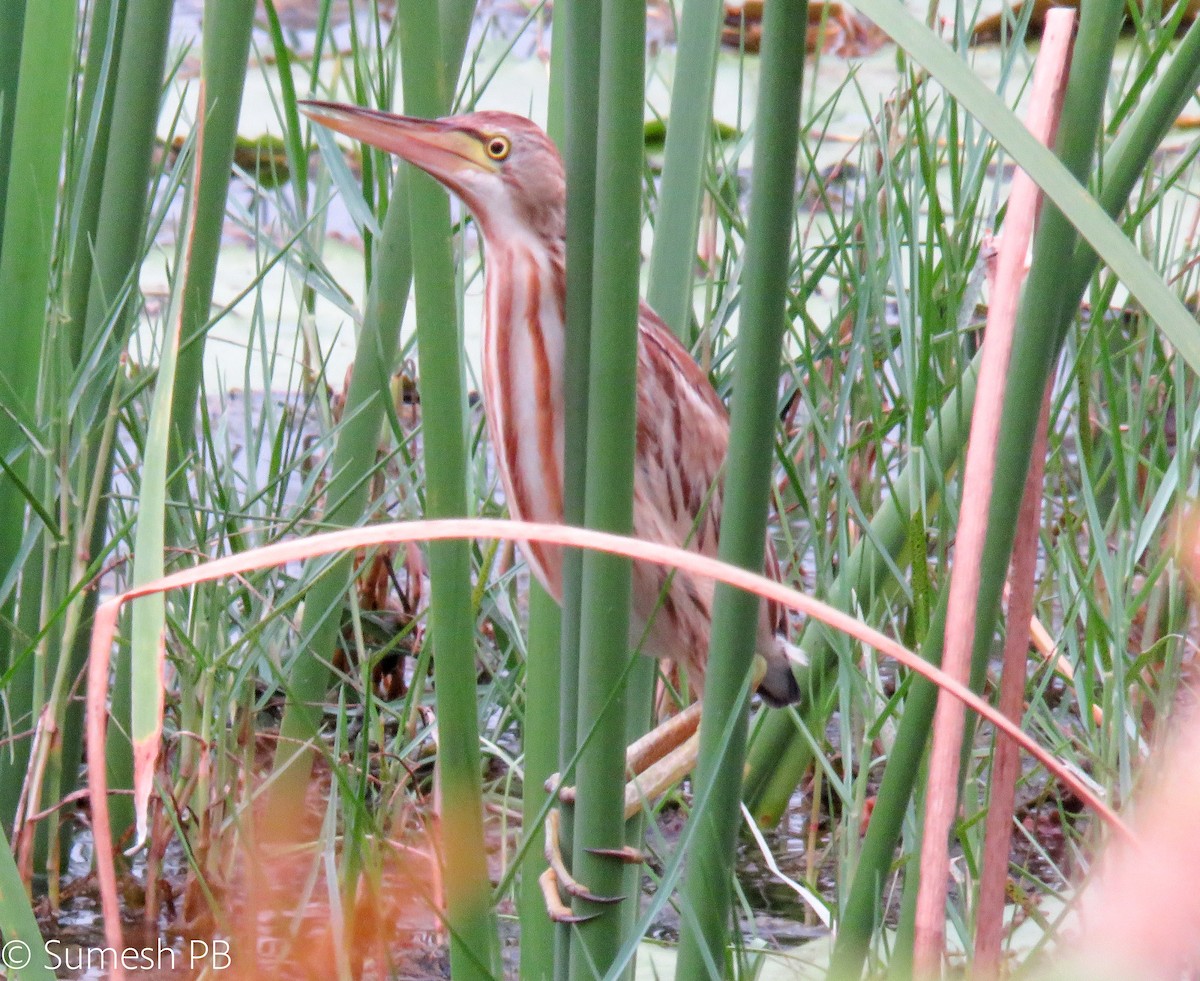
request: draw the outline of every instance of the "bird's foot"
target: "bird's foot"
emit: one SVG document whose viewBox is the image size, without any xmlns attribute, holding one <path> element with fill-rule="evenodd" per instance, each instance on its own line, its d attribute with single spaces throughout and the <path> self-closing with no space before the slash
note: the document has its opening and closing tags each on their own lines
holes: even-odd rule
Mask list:
<svg viewBox="0 0 1200 981">
<path fill-rule="evenodd" d="M 630 746 L 627 752 L 626 767 L 629 779 L 625 786 L 624 812 L 627 819 L 641 812 L 646 803 L 656 800 L 694 767 L 698 745 L 697 731 L 700 707 L 697 702 Z M 559 842 L 560 813 L 552 809 L 547 816 L 545 830 L 545 854 L 549 867 L 538 879 L 551 920 L 566 923 L 585 922 L 595 916 L 576 916 L 562 898 L 563 893 L 592 902 L 604 904 L 618 902 L 622 897 L 598 896 L 577 881 L 566 869 Z M 631 864 L 644 863 L 644 855 L 634 847 L 586 849 L 591 853 Z M 577 789 L 563 784 L 560 774 L 555 773 L 545 782 L 546 791 L 564 804 L 574 804 Z"/>
<path fill-rule="evenodd" d="M 556 922 L 572 924 L 584 923 L 599 914 L 576 915 L 563 900 L 561 890 L 572 896 L 597 904 L 612 904 L 622 901 L 622 896 L 602 896 L 594 893 L 573 877 L 567 869 L 561 853 L 560 838 L 560 813 L 556 808 L 548 813 L 545 825 L 545 856 L 549 867 L 539 878 L 539 883 L 550 918 Z M 610 855 L 624 861 L 631 861 L 635 849 L 588 849 L 595 854 Z"/>
<path fill-rule="evenodd" d="M 551 797 L 557 797 L 560 802 L 566 804 L 574 804 L 576 799 L 575 787 L 562 785 L 561 775 L 555 771 L 544 783 L 544 789 Z"/>
</svg>

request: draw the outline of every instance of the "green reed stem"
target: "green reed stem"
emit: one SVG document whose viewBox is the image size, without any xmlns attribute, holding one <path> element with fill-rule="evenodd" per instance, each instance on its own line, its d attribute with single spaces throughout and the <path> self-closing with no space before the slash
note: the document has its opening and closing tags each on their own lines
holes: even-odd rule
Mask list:
<svg viewBox="0 0 1200 981">
<path fill-rule="evenodd" d="M 637 400 L 637 338 L 639 294 L 644 78 L 645 6 L 642 0 L 604 0 L 601 7 L 599 112 L 596 136 L 596 172 L 605 178 L 596 186 L 592 322 L 606 327 L 592 336 L 590 363 L 587 455 L 586 522 L 591 527 L 628 534 L 633 528 L 632 496 Z M 626 722 L 624 698 L 610 698 L 622 681 L 629 656 L 631 563 L 607 554 L 588 552 L 583 561 L 577 738 L 581 744 L 594 727 L 596 736 L 584 747 L 576 771 L 577 794 L 573 872 L 600 895 L 618 895 L 624 885 L 624 869 L 618 861 L 592 854 L 587 848 L 621 848 L 625 842 L 623 787 Z M 582 979 L 605 973 L 621 946 L 622 911 L 577 900 L 578 910 L 599 915 L 579 927 L 572 937 L 570 977 Z"/>
<path fill-rule="evenodd" d="M 332 456 L 326 500 L 333 503 L 323 517 L 327 524 L 348 526 L 365 518 L 369 489 L 365 476 L 375 468 L 378 440 L 391 400 L 389 385 L 399 348 L 400 331 L 412 277 L 412 246 L 409 199 L 409 168 L 398 169 L 380 235 L 371 253 L 372 269 L 343 417 Z M 296 743 L 313 739 L 321 719 L 320 703 L 330 682 L 328 652 L 333 650 L 340 627 L 340 609 L 352 572 L 352 555 L 329 561 L 315 561 L 305 570 L 312 583 L 306 598 L 300 636 L 307 642 L 308 653 L 295 661 L 289 681 L 289 699 L 281 725 L 281 740 L 275 759 L 277 800 L 298 800 L 310 776 L 312 752 L 296 753 Z M 378 161 L 387 160 L 381 152 Z"/>
<path fill-rule="evenodd" d="M 538 820 L 549 796 L 544 789 L 545 782 L 559 767 L 558 757 L 561 615 L 555 600 L 535 580 L 530 584 L 528 640 L 525 677 L 523 738 L 524 752 L 524 771 L 522 791 L 522 827 L 532 840 L 522 863 L 518 902 L 521 933 L 520 977 L 533 981 L 547 981 L 554 976 L 555 926 L 547 914 L 538 879 L 547 866 L 544 854 L 544 831 Z"/>
<path fill-rule="evenodd" d="M 601 4 L 582 0 L 567 0 L 557 14 L 555 50 L 562 49 L 552 65 L 562 94 L 563 109 L 558 123 L 551 117 L 552 135 L 560 139 L 567 182 L 565 336 L 564 355 L 564 519 L 568 524 L 583 525 L 585 514 L 589 385 L 590 371 L 596 179 L 596 136 L 598 123 L 600 62 L 596 38 L 600 35 Z M 565 768 L 576 755 L 578 714 L 583 552 L 563 549 L 562 636 L 560 654 L 560 724 L 559 767 L 566 780 L 571 778 Z M 571 930 L 564 924 L 555 934 L 555 977 L 567 977 L 571 964 Z M 571 854 L 574 838 L 574 809 L 562 808 L 559 840 L 565 856 Z"/>
<path fill-rule="evenodd" d="M 0 242 L 3 242 L 9 170 L 11 157 L 17 89 L 20 73 L 20 60 L 25 18 L 25 0 L 12 0 L 0 6 Z"/>
<path fill-rule="evenodd" d="M 732 404 L 731 433 L 722 512 L 719 557 L 750 569 L 762 569 L 771 489 L 777 407 L 776 394 L 788 300 L 791 241 L 795 207 L 795 181 L 804 59 L 795 55 L 805 46 L 808 0 L 775 0 L 765 8 L 759 97 L 756 110 L 753 171 Z M 712 631 L 701 721 L 696 783 L 713 788 L 704 807 L 694 808 L 690 819 L 700 825 L 685 882 L 683 906 L 685 912 L 676 978 L 722 977 L 731 920 L 731 880 L 738 825 L 748 703 L 741 695 L 756 654 L 745 638 L 756 636 L 761 607 L 760 597 L 718 584 L 714 600 Z M 731 718 L 737 719 L 726 738 L 725 731 Z"/>
<path fill-rule="evenodd" d="M 538 879 L 545 869 L 543 815 L 548 799 L 544 783 L 561 765 L 559 758 L 561 729 L 562 612 L 552 598 L 531 576 L 530 584 L 527 652 L 525 674 L 523 742 L 524 750 L 524 773 L 522 789 L 522 827 L 531 842 L 521 865 L 518 905 L 521 936 L 520 973 L 523 978 L 546 981 L 554 977 L 559 931 L 548 917 Z M 564 73 L 565 43 L 552 46 L 550 88 L 547 131 L 553 140 L 561 141 L 564 124 Z"/>
<path fill-rule="evenodd" d="M 172 411 L 173 443 L 172 471 L 195 444 L 195 412 L 202 381 L 205 341 L 202 332 L 209 321 L 237 131 L 248 61 L 255 6 L 242 0 L 207 0 L 205 8 L 202 56 L 203 107 L 203 149 L 193 238 L 186 276 L 181 338 Z M 186 499 L 186 485 L 181 481 L 178 489 L 181 499 Z"/>
<path fill-rule="evenodd" d="M 0 42 L 10 57 L 20 53 L 19 74 L 26 82 L 4 96 L 9 99 L 0 121 L 11 120 L 11 133 L 4 132 L 0 151 L 8 150 L 9 179 L 0 184 L 5 193 L 3 235 L 0 241 L 0 340 L 7 354 L 0 365 L 0 453 L 13 474 L 0 473 L 0 582 L 18 569 L 25 530 L 25 497 L 18 483 L 28 481 L 31 473 L 26 425 L 35 429 L 34 415 L 47 319 L 48 292 L 54 255 L 60 162 L 63 156 L 70 80 L 74 69 L 77 5 L 71 0 L 51 0 L 33 5 L 23 17 L 23 37 Z M 0 758 L 0 823 L 10 828 L 29 755 L 29 741 L 22 739 Z M 27 657 L 9 683 L 9 709 L 19 730 L 28 730 L 41 706 L 34 704 L 33 659 Z M 23 651 L 26 643 L 14 643 L 9 629 L 16 606 L 12 595 L 0 598 L 0 667 L 12 668 L 12 650 Z M 12 25 L 19 22 L 16 9 L 5 17 Z M 5 73 L 10 80 L 16 72 L 10 63 Z"/>
<path fill-rule="evenodd" d="M 429 543 L 430 638 L 435 647 L 434 669 L 439 736 L 438 763 L 443 806 L 442 821 L 444 840 L 453 846 L 443 849 L 452 970 L 455 978 L 496 976 L 500 969 L 498 936 L 493 918 L 482 827 L 481 766 L 475 674 L 475 620 L 471 594 L 471 545 L 467 541 Z M 458 323 L 456 277 L 452 249 L 449 201 L 444 189 L 428 175 L 412 171 L 409 197 L 422 402 L 427 517 L 468 515 L 464 392 L 459 331 L 447 328 Z M 433 119 L 447 111 L 450 99 L 440 45 L 430 34 L 434 27 L 430 20 L 402 7 L 400 21 L 405 108 L 408 113 Z"/>
<path fill-rule="evenodd" d="M 692 292 L 704 170 L 713 125 L 712 99 L 724 5 L 718 0 L 685 0 L 679 19 L 678 43 L 653 247 L 650 257 L 647 300 L 677 336 L 687 341 L 692 313 Z"/>
</svg>

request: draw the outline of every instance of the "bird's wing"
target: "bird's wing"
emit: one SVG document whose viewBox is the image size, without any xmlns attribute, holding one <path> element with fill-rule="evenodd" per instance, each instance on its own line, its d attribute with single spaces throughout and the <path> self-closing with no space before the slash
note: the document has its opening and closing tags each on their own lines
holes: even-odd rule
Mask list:
<svg viewBox="0 0 1200 981">
<path fill-rule="evenodd" d="M 729 415 L 704 372 L 658 316 L 643 303 L 639 323 L 637 434 L 635 486 L 649 499 L 644 507 L 635 509 L 646 516 L 646 527 L 637 530 L 672 544 L 683 544 L 703 554 L 715 556 L 723 490 L 721 472 L 728 446 Z"/>
<path fill-rule="evenodd" d="M 719 521 L 723 500 L 723 468 L 729 441 L 729 415 L 708 377 L 653 309 L 642 303 L 639 323 L 637 440 L 634 493 L 646 499 L 635 503 L 635 534 L 671 544 L 683 544 L 705 555 L 717 556 Z M 775 603 L 767 603 L 767 618 L 774 633 L 786 631 L 786 612 Z M 780 574 L 777 557 L 769 538 L 766 544 L 765 574 L 778 579 Z"/>
</svg>

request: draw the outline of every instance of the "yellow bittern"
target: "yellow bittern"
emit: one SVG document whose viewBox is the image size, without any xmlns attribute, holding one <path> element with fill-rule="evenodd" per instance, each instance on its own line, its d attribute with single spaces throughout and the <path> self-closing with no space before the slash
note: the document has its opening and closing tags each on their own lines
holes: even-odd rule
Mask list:
<svg viewBox="0 0 1200 981">
<path fill-rule="evenodd" d="M 348 105 L 308 101 L 300 108 L 316 121 L 343 134 L 395 154 L 426 171 L 460 198 L 474 215 L 482 232 L 486 262 L 482 386 L 488 430 L 511 515 L 519 519 L 543 522 L 563 521 L 563 389 L 566 195 L 564 166 L 552 141 L 529 119 L 503 112 L 480 112 L 434 120 L 405 117 Z M 636 460 L 634 483 L 634 534 L 640 538 L 716 555 L 722 502 L 721 471 L 730 434 L 727 411 L 702 370 L 653 310 L 642 302 L 638 328 Z M 694 689 L 702 690 L 709 641 L 713 585 L 651 564 L 634 564 L 631 637 L 645 653 L 682 662 Z M 639 780 L 627 788 L 626 807 L 632 813 L 680 777 L 694 759 L 696 708 L 667 723 L 667 733 L 654 734 L 630 748 L 629 769 Z M 769 704 L 784 706 L 800 695 L 790 664 L 796 653 L 786 640 L 787 620 L 782 607 L 764 602 L 755 641 L 760 693 Z M 552 917 L 571 919 L 555 888 L 556 879 L 571 894 L 599 900 L 569 876 L 556 847 L 556 814 L 547 827 L 549 870 L 543 884 Z M 561 600 L 561 556 L 558 548 L 531 542 L 523 549 L 534 575 L 555 598 Z M 774 552 L 767 542 L 768 573 L 779 576 Z M 649 764 L 671 749 L 670 757 Z"/>
</svg>

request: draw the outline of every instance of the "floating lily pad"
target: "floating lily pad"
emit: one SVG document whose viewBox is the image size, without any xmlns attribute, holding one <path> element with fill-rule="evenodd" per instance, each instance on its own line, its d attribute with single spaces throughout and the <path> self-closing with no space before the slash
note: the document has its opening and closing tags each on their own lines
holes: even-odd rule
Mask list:
<svg viewBox="0 0 1200 981">
<path fill-rule="evenodd" d="M 239 136 L 236 140 L 233 161 L 236 166 L 253 177 L 258 185 L 265 189 L 273 189 L 287 183 L 292 177 L 284 141 L 276 136 L 265 134 L 252 138 Z M 165 148 L 172 161 L 179 155 L 185 143 L 185 137 L 177 135 Z"/>
<path fill-rule="evenodd" d="M 667 126 L 667 119 L 657 118 L 644 122 L 644 140 L 647 151 L 661 151 L 665 145 Z M 741 133 L 737 128 L 713 119 L 713 136 L 719 141 L 733 140 L 740 137 Z"/>
<path fill-rule="evenodd" d="M 235 164 L 249 174 L 253 175 L 259 186 L 265 189 L 272 189 L 287 183 L 291 177 L 291 172 L 285 144 L 281 138 L 268 134 L 253 138 L 238 137 L 235 145 L 234 158 Z"/>
</svg>

